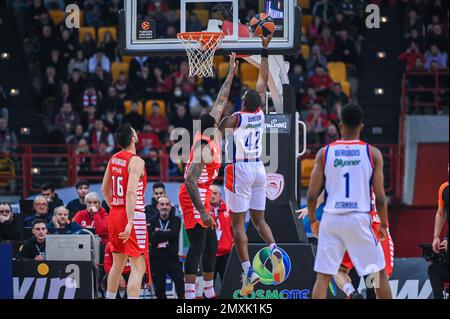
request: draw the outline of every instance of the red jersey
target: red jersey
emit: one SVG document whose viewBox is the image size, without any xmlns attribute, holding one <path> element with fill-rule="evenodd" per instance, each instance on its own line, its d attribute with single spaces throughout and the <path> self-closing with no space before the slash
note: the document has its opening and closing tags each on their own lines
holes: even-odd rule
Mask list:
<svg viewBox="0 0 450 319">
<path fill-rule="evenodd" d="M 190 164 L 194 161 L 194 156 L 198 156 L 194 150 L 194 146 L 198 141 L 202 140 L 207 142 L 211 150 L 213 158 L 212 162 L 205 165 L 203 169 L 202 173 L 197 182 L 201 200 L 207 212 L 210 212 L 210 200 L 212 193 L 210 187 L 218 176 L 221 165 L 221 150 L 220 146 L 209 138 L 199 133 L 197 133 L 194 139 L 193 148 L 192 146 L 188 162 L 186 165 L 184 177 L 186 178 L 189 171 Z M 179 193 L 179 201 L 183 212 L 183 216 L 186 229 L 193 229 L 197 223 L 204 227 L 200 217 L 200 213 L 196 210 L 188 193 L 185 184 L 183 183 L 180 188 Z"/>
<path fill-rule="evenodd" d="M 222 199 L 217 206 L 212 206 L 211 209 L 215 216 L 217 226 L 216 231 L 218 242 L 218 246 L 216 256 L 223 256 L 228 254 L 231 250 L 234 242 L 233 238 L 231 220 L 231 215 L 226 206 L 225 202 Z"/>
</svg>

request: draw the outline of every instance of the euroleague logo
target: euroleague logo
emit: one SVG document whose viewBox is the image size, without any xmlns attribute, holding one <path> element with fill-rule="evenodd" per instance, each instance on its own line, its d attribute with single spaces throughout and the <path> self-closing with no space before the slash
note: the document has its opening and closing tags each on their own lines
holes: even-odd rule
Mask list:
<svg viewBox="0 0 450 319">
<path fill-rule="evenodd" d="M 150 22 L 146 21 L 145 21 L 141 23 L 141 26 L 142 30 L 147 31 L 151 29 L 151 25 Z"/>
<path fill-rule="evenodd" d="M 280 276 L 276 281 L 271 270 L 272 266 L 271 261 L 271 249 L 268 247 L 266 247 L 257 252 L 253 260 L 253 269 L 260 278 L 260 282 L 266 285 L 279 285 L 285 281 L 288 277 L 290 273 L 291 269 L 291 261 L 289 256 L 284 250 L 279 247 L 278 248 L 282 254 L 282 262 L 280 266 L 282 268 L 279 270 Z"/>
</svg>

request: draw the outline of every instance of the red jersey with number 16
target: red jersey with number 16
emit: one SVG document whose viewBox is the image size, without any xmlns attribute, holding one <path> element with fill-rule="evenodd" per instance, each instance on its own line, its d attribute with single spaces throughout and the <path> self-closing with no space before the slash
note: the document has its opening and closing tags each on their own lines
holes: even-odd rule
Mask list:
<svg viewBox="0 0 450 319">
<path fill-rule="evenodd" d="M 197 184 L 201 200 L 207 212 L 211 212 L 210 205 L 210 200 L 212 193 L 210 187 L 218 176 L 221 165 L 221 148 L 216 143 L 206 136 L 197 133 L 194 139 L 193 147 L 191 149 L 189 160 L 186 165 L 185 176 L 186 179 L 191 163 L 195 160 L 200 161 L 201 152 L 197 155 L 193 148 L 197 142 L 201 140 L 207 142 L 211 150 L 213 158 L 212 162 L 205 165 L 201 174 L 197 182 Z M 183 216 L 186 229 L 190 229 L 194 228 L 196 224 L 200 224 L 203 227 L 205 227 L 201 221 L 200 214 L 194 206 L 184 183 L 180 186 L 179 196 L 179 200 L 181 208 L 183 212 Z M 213 219 L 215 219 L 214 213 L 212 215 Z M 200 157 L 196 160 L 196 156 Z"/>
</svg>

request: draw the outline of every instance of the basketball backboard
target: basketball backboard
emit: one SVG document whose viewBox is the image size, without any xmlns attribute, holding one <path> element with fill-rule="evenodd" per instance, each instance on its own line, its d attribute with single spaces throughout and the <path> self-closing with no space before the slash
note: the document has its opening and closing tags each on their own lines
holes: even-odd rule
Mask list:
<svg viewBox="0 0 450 319">
<path fill-rule="evenodd" d="M 169 55 L 176 56 L 185 55 L 185 48 L 177 37 L 177 33 L 186 32 L 210 31 L 215 32 L 221 31 L 225 33 L 225 37 L 216 54 L 227 54 L 233 51 L 239 54 L 258 54 L 261 49 L 261 40 L 249 31 L 248 24 L 253 16 L 262 12 L 267 13 L 273 18 L 276 25 L 276 30 L 269 48 L 270 54 L 291 54 L 298 53 L 301 37 L 301 9 L 296 6 L 298 0 L 168 0 L 154 0 L 150 2 L 143 0 L 124 0 L 124 10 L 119 12 L 120 30 L 120 46 L 124 55 L 139 55 L 160 56 Z"/>
</svg>

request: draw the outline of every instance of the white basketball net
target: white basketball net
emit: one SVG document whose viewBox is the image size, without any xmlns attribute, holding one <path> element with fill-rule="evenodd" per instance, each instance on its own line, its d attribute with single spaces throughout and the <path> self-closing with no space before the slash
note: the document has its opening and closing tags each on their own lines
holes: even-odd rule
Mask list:
<svg viewBox="0 0 450 319">
<path fill-rule="evenodd" d="M 213 61 L 214 55 L 225 35 L 221 32 L 190 32 L 185 33 L 179 33 L 177 36 L 180 41 L 184 44 L 188 57 L 190 69 L 189 74 L 190 77 L 196 76 L 201 77 L 213 77 Z"/>
</svg>

